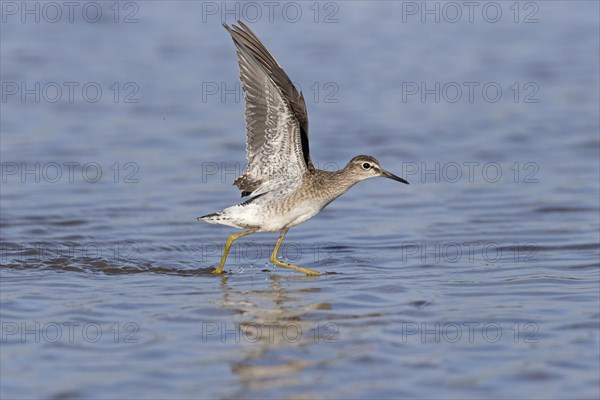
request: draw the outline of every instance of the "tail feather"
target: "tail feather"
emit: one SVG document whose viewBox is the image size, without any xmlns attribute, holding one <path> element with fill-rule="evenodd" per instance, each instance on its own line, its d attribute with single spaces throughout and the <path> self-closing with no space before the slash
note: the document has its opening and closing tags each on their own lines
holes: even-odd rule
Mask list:
<svg viewBox="0 0 600 400">
<path fill-rule="evenodd" d="M 245 226 L 238 224 L 236 220 L 232 220 L 228 214 L 223 210 L 216 213 L 209 214 L 201 217 L 196 218 L 199 221 L 203 221 L 212 224 L 217 224 L 231 226 L 242 229 Z"/>
<path fill-rule="evenodd" d="M 212 213 L 196 218 L 196 219 L 200 221 L 200 220 L 207 221 L 212 220 L 219 216 L 219 214 L 217 213 Z"/>
<path fill-rule="evenodd" d="M 198 221 L 202 221 L 213 224 L 224 224 L 224 223 L 227 219 L 223 214 L 222 212 L 216 212 L 218 213 L 213 213 L 202 216 L 197 218 Z"/>
</svg>

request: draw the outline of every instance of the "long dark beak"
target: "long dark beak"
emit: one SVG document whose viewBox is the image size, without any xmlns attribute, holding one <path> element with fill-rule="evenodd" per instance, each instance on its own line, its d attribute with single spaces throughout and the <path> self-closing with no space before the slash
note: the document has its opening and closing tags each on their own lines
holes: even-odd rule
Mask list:
<svg viewBox="0 0 600 400">
<path fill-rule="evenodd" d="M 409 184 L 409 182 L 404 179 L 397 176 L 387 171 L 382 169 L 381 172 L 381 176 L 387 178 L 400 182 L 404 183 L 405 184 Z"/>
</svg>

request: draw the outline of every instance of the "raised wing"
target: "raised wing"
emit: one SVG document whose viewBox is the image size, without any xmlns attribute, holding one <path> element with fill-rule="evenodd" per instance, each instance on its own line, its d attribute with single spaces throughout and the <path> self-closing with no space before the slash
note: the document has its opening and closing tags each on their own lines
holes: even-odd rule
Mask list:
<svg viewBox="0 0 600 400">
<path fill-rule="evenodd" d="M 239 26 L 222 24 L 231 35 L 237 49 L 242 86 L 246 101 L 245 115 L 247 132 L 247 155 L 248 165 L 246 171 L 234 183 L 242 192 L 242 196 L 252 194 L 257 195 L 265 192 L 282 181 L 297 179 L 305 172 L 314 168 L 309 156 L 308 133 L 308 121 L 305 103 L 302 93 L 299 93 L 287 75 L 253 32 L 242 22 L 238 21 Z"/>
</svg>

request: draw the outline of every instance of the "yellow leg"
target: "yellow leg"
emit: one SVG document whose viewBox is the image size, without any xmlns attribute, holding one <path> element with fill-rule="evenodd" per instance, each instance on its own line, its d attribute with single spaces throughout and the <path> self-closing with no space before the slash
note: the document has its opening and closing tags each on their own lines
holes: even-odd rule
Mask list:
<svg viewBox="0 0 600 400">
<path fill-rule="evenodd" d="M 232 243 L 237 239 L 250 234 L 256 232 L 255 230 L 249 230 L 237 234 L 233 234 L 229 236 L 226 242 L 223 254 L 218 268 L 211 272 L 214 274 L 221 274 L 227 257 Z"/>
<path fill-rule="evenodd" d="M 311 275 L 315 276 L 320 274 L 319 272 L 309 269 L 300 267 L 295 265 L 280 261 L 277 258 L 277 254 L 283 240 L 287 232 L 287 228 L 281 231 L 279 238 L 272 254 L 271 253 L 270 262 L 275 265 L 292 269 L 305 273 L 307 275 Z"/>
</svg>

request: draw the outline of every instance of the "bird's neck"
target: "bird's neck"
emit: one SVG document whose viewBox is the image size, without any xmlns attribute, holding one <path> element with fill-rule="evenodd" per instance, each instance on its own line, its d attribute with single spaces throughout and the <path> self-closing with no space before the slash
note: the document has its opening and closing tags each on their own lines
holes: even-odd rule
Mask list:
<svg viewBox="0 0 600 400">
<path fill-rule="evenodd" d="M 327 171 L 319 171 L 320 178 L 326 181 L 326 185 L 325 183 L 322 187 L 326 189 L 328 196 L 334 199 L 345 193 L 347 191 L 354 185 L 359 181 L 351 173 L 348 167 L 333 172 Z"/>
</svg>

